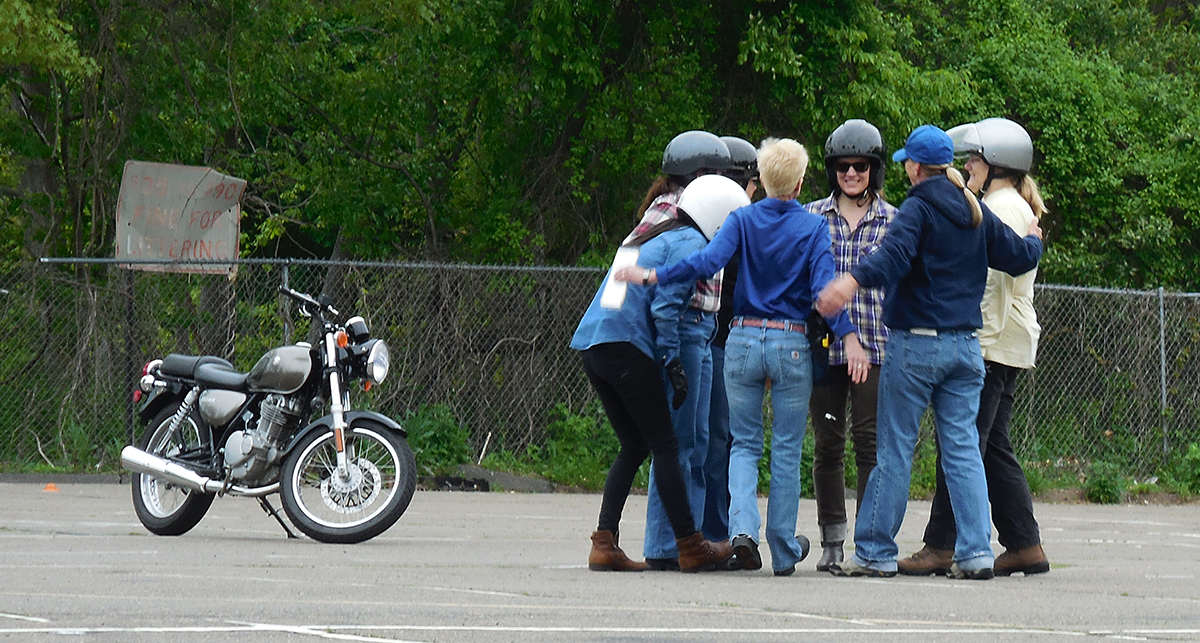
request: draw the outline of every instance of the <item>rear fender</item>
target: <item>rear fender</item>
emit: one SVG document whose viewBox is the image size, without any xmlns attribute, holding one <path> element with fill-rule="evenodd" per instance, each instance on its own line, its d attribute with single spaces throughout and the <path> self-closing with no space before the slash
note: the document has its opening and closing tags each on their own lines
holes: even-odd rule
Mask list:
<svg viewBox="0 0 1200 643">
<path fill-rule="evenodd" d="M 372 425 L 392 431 L 407 439 L 407 431 L 397 422 L 388 416 L 372 411 L 350 411 L 345 413 L 346 424 L 351 428 L 361 425 Z M 290 452 L 303 437 L 315 431 L 330 431 L 333 426 L 333 419 L 331 415 L 326 415 L 314 421 L 299 431 L 288 443 L 283 452 L 285 454 Z"/>
<path fill-rule="evenodd" d="M 138 416 L 142 424 L 149 422 L 165 407 L 171 403 L 182 402 L 186 393 L 179 382 L 169 382 L 166 386 L 153 388 L 146 396 L 137 411 Z"/>
</svg>

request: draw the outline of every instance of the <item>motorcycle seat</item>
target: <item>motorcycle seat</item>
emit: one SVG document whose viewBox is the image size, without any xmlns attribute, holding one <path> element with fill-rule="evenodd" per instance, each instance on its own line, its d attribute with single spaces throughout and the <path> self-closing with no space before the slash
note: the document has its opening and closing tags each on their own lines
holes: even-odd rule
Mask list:
<svg viewBox="0 0 1200 643">
<path fill-rule="evenodd" d="M 159 372 L 165 375 L 194 379 L 197 368 L 202 364 L 216 364 L 232 369 L 232 364 L 226 360 L 213 356 L 191 356 L 179 354 L 169 354 L 163 358 L 162 364 L 159 368 Z"/>
<path fill-rule="evenodd" d="M 228 364 L 212 363 L 200 363 L 195 370 L 195 381 L 206 388 L 239 391 L 245 390 L 248 374 L 241 373 Z"/>
</svg>

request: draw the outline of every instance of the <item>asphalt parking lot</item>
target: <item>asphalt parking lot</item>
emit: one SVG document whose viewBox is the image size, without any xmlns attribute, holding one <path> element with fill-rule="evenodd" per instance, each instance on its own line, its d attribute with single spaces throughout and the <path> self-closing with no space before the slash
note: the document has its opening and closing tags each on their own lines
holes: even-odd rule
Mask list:
<svg viewBox="0 0 1200 643">
<path fill-rule="evenodd" d="M 762 641 L 1050 641 L 1083 637 L 1155 641 L 1200 640 L 1200 506 L 1036 504 L 1052 572 L 1045 575 L 954 582 L 943 578 L 843 579 L 814 571 L 815 558 L 802 562 L 795 577 L 774 578 L 768 570 L 687 575 L 661 572 L 626 574 L 588 572 L 585 561 L 600 499 L 598 495 L 441 492 L 418 492 L 404 518 L 381 537 L 355 546 L 325 545 L 306 539 L 291 540 L 251 499 L 219 499 L 197 528 L 180 538 L 153 537 L 136 521 L 126 485 L 63 482 L 53 492 L 41 481 L 0 483 L 0 640 L 55 642 L 74 635 L 89 641 L 378 641 L 469 642 L 698 641 L 720 643 Z M 638 558 L 646 497 L 634 496 L 627 507 L 621 544 Z M 912 502 L 899 540 L 903 554 L 917 549 L 929 503 Z M 816 532 L 813 501 L 801 502 L 801 531 Z"/>
</svg>

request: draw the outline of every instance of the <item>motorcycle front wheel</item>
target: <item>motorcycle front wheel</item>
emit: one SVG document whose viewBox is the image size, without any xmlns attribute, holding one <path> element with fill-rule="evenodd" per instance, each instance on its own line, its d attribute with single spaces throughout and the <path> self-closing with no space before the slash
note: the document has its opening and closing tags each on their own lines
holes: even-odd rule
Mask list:
<svg viewBox="0 0 1200 643">
<path fill-rule="evenodd" d="M 282 473 L 281 497 L 284 510 L 298 528 L 313 539 L 328 543 L 355 543 L 367 540 L 383 532 L 396 522 L 408 507 L 416 487 L 415 459 L 403 436 L 382 427 L 364 423 L 345 430 L 346 476 L 339 475 L 333 431 L 315 431 L 303 437 L 285 457 Z"/>
<path fill-rule="evenodd" d="M 141 523 L 154 534 L 166 536 L 178 536 L 190 530 L 203 518 L 214 499 L 213 494 L 190 490 L 148 474 L 134 473 L 131 478 L 132 494 L 135 511 Z M 171 420 L 180 405 L 176 403 L 166 407 L 151 420 L 138 446 L 148 453 L 164 458 L 169 458 L 206 447 L 209 442 L 207 432 L 195 410 L 183 418 L 177 433 L 170 430 Z"/>
</svg>

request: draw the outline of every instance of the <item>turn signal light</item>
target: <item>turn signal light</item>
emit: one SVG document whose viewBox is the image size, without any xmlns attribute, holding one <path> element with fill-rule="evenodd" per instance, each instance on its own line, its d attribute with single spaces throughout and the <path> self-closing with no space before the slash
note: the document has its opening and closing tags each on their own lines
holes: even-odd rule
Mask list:
<svg viewBox="0 0 1200 643">
<path fill-rule="evenodd" d="M 335 337 L 336 345 L 340 348 L 346 348 L 349 343 L 349 336 L 344 330 L 340 330 L 335 333 Z"/>
</svg>

